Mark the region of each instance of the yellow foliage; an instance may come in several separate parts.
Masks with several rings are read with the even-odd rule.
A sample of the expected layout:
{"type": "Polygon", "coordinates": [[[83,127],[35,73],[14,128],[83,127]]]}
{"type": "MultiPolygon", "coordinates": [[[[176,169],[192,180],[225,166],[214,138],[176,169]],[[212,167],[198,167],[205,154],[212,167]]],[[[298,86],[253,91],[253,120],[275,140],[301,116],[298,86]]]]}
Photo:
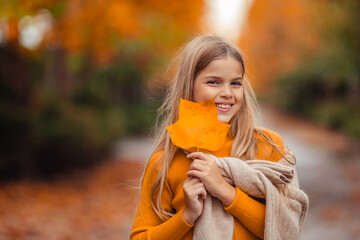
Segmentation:
{"type": "Polygon", "coordinates": [[[171,125],[166,127],[170,135],[173,144],[184,149],[189,149],[194,147],[198,149],[200,148],[212,151],[216,151],[222,147],[226,139],[227,133],[230,126],[217,120],[217,108],[213,99],[199,103],[194,102],[181,99],[179,107],[179,117],[178,121],[171,125]]]}

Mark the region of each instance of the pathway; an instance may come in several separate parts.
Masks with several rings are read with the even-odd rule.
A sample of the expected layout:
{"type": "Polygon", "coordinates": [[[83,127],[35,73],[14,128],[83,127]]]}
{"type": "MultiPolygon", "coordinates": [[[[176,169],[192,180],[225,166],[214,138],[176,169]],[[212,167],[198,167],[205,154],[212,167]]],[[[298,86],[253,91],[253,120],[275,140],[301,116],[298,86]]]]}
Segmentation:
{"type": "Polygon", "coordinates": [[[285,143],[294,152],[297,157],[297,169],[301,188],[308,194],[310,201],[310,206],[307,218],[303,227],[302,236],[302,240],[316,240],[320,239],[335,240],[360,240],[360,162],[359,153],[354,150],[357,146],[349,141],[344,135],[338,132],[331,131],[306,121],[283,114],[273,109],[267,108],[263,108],[263,118],[267,122],[263,122],[263,126],[271,128],[281,135],[285,143]]]}

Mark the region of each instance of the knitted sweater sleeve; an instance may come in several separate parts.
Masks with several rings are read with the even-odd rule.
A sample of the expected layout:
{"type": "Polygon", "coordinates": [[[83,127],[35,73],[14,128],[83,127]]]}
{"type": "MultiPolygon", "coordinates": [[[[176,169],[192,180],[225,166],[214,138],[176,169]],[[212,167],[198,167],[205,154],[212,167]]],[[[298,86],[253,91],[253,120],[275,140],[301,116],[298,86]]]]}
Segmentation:
{"type": "MultiPolygon", "coordinates": [[[[182,239],[192,226],[186,223],[182,216],[182,211],[178,212],[166,221],[159,218],[151,205],[150,198],[150,193],[152,185],[156,177],[157,170],[154,164],[159,154],[155,154],[150,160],[144,175],[141,191],[141,198],[139,202],[132,229],[130,236],[130,240],[143,240],[148,239],[155,240],[182,239]]],[[[165,210],[170,211],[171,206],[172,192],[168,183],[166,183],[162,195],[162,205],[165,210]]]]}
{"type": "Polygon", "coordinates": [[[225,207],[226,212],[227,211],[241,222],[247,229],[258,237],[262,239],[264,238],[265,220],[265,204],[259,202],[255,200],[245,193],[238,188],[236,188],[236,195],[234,200],[229,206],[225,207]]]}

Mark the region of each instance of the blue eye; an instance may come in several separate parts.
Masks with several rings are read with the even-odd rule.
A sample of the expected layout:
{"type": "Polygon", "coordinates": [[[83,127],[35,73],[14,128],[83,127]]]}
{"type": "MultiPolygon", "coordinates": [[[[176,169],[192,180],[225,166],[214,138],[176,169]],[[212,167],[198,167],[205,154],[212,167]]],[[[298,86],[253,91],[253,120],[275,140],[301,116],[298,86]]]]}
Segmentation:
{"type": "Polygon", "coordinates": [[[219,83],[215,80],[210,80],[206,82],[208,83],[206,84],[214,85],[219,83]]]}
{"type": "Polygon", "coordinates": [[[236,81],[231,83],[233,84],[231,85],[240,86],[243,84],[239,81],[236,81]]]}

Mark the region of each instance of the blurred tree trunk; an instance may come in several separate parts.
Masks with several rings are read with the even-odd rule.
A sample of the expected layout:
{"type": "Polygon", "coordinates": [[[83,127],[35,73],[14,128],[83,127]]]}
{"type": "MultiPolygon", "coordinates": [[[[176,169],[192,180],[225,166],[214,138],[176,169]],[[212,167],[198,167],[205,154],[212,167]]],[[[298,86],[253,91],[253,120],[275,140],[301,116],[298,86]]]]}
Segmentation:
{"type": "Polygon", "coordinates": [[[64,97],[69,94],[72,86],[72,77],[70,73],[66,64],[66,53],[64,49],[58,48],[48,52],[47,57],[45,68],[45,82],[46,86],[52,89],[62,97],[64,97]]]}
{"type": "Polygon", "coordinates": [[[32,140],[29,139],[30,127],[30,120],[26,116],[31,103],[32,89],[29,69],[27,60],[19,51],[19,47],[16,41],[0,48],[0,130],[1,134],[0,139],[0,160],[2,164],[2,170],[4,169],[4,165],[8,167],[7,171],[1,173],[2,180],[8,176],[34,176],[34,166],[32,161],[30,161],[31,155],[31,148],[27,143],[32,140]]]}
{"type": "Polygon", "coordinates": [[[30,90],[31,86],[29,80],[27,76],[27,65],[23,57],[18,52],[18,47],[16,43],[12,43],[0,48],[0,78],[1,84],[3,88],[2,91],[6,91],[2,97],[9,97],[13,100],[15,100],[23,106],[27,105],[30,95],[30,90]]]}

